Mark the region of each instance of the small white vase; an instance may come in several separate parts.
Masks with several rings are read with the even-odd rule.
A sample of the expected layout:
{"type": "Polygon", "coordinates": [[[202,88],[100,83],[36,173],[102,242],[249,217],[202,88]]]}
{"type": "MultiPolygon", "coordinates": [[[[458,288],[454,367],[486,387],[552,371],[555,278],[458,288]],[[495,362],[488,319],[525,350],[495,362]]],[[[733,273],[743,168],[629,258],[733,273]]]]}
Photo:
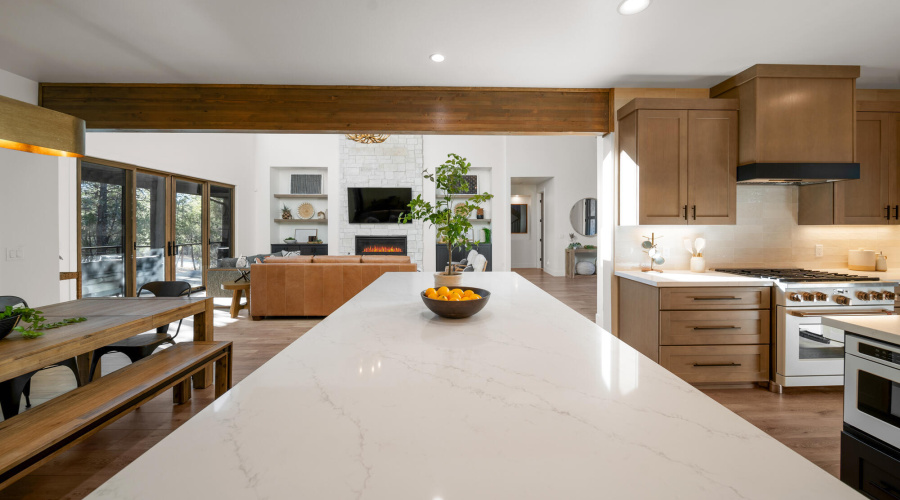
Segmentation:
{"type": "Polygon", "coordinates": [[[438,272],[434,274],[435,287],[447,286],[449,288],[453,288],[461,286],[462,282],[462,274],[458,273],[453,275],[449,275],[443,272],[438,272]]]}
{"type": "Polygon", "coordinates": [[[690,271],[697,273],[704,273],[706,270],[706,261],[704,257],[692,257],[690,261],[690,271]]]}

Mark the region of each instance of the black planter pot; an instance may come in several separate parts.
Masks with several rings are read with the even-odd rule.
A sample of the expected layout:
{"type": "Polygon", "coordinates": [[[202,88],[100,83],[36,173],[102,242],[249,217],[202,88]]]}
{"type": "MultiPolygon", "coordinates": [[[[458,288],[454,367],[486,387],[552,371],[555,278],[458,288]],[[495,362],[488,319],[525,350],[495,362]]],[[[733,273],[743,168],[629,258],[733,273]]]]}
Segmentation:
{"type": "Polygon", "coordinates": [[[20,319],[20,315],[18,315],[5,318],[0,320],[0,340],[6,337],[18,323],[20,319]]]}

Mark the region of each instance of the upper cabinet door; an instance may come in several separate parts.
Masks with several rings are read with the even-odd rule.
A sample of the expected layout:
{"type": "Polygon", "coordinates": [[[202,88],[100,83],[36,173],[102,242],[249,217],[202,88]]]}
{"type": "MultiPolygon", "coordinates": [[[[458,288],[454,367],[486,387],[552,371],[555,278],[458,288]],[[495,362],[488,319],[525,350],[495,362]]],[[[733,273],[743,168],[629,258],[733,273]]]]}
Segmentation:
{"type": "Polygon", "coordinates": [[[895,219],[892,203],[892,168],[891,133],[890,113],[858,112],[857,117],[857,157],[860,164],[860,179],[844,181],[834,183],[834,224],[888,224],[895,219]]]}
{"type": "Polygon", "coordinates": [[[637,157],[636,166],[639,177],[638,201],[639,225],[663,224],[687,224],[686,213],[688,185],[687,161],[688,157],[688,112],[684,110],[638,110],[637,115],[637,157]]]}
{"type": "Polygon", "coordinates": [[[736,224],[736,179],[738,136],[738,117],[736,111],[713,110],[690,110],[688,114],[688,178],[689,182],[688,197],[689,212],[688,217],[688,224],[736,224]]]}

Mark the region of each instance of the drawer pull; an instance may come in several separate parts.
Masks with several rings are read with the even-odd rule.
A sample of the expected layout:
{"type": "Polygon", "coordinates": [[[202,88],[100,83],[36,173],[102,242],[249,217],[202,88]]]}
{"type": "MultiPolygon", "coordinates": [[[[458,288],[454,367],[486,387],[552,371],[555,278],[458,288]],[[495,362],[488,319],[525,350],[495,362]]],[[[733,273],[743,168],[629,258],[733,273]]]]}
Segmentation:
{"type": "Polygon", "coordinates": [[[696,301],[711,300],[740,300],[740,298],[739,297],[729,296],[727,297],[724,296],[720,297],[691,297],[692,299],[696,301]]]}
{"type": "Polygon", "coordinates": [[[732,362],[733,363],[712,363],[708,364],[694,363],[693,366],[696,367],[736,367],[741,366],[741,364],[732,362]]]}
{"type": "Polygon", "coordinates": [[[692,330],[739,330],[743,327],[733,326],[695,326],[692,330]]]}
{"type": "Polygon", "coordinates": [[[893,493],[893,491],[897,491],[885,482],[881,481],[879,482],[882,484],[878,484],[873,481],[869,481],[868,485],[872,486],[890,497],[896,499],[900,499],[898,495],[893,493]]]}

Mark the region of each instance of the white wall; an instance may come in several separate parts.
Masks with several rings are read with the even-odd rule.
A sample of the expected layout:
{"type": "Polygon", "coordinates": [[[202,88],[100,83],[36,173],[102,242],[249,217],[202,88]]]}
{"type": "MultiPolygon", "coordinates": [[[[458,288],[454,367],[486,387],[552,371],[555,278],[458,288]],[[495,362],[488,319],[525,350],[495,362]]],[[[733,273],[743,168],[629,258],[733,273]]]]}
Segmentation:
{"type": "Polygon", "coordinates": [[[511,184],[510,192],[512,204],[527,204],[527,233],[521,234],[510,234],[511,268],[539,268],[539,231],[540,227],[539,216],[539,205],[536,184],[511,184]]]}
{"type": "MultiPolygon", "coordinates": [[[[565,249],[570,242],[568,234],[574,232],[569,219],[569,212],[574,203],[583,198],[597,196],[597,138],[588,136],[509,136],[507,140],[507,176],[512,177],[553,177],[537,187],[545,192],[545,248],[545,271],[554,276],[565,276],[565,249]]],[[[597,245],[597,238],[577,235],[577,240],[585,244],[597,245]]]]}
{"type": "Polygon", "coordinates": [[[31,104],[37,104],[38,101],[39,83],[0,69],[0,95],[19,100],[31,104]]]}
{"type": "Polygon", "coordinates": [[[343,136],[336,134],[258,134],[256,142],[254,165],[255,184],[252,203],[257,209],[248,233],[249,245],[242,247],[241,253],[248,255],[270,252],[270,243],[280,243],[280,241],[272,241],[271,229],[274,217],[280,217],[280,211],[273,213],[270,174],[272,167],[317,167],[327,169],[326,184],[326,191],[329,195],[327,203],[329,217],[328,228],[328,235],[333,235],[332,240],[333,244],[329,244],[329,253],[336,256],[339,252],[338,237],[341,218],[339,188],[340,177],[339,166],[339,139],[343,136]]]}
{"type": "Polygon", "coordinates": [[[243,249],[253,247],[255,242],[253,232],[247,229],[254,226],[255,214],[269,205],[257,204],[254,194],[256,188],[254,175],[255,161],[256,134],[182,133],[111,133],[96,132],[87,134],[86,147],[88,156],[132,164],[137,166],[234,185],[236,190],[235,209],[236,252],[247,253],[243,249]]]}
{"type": "MultiPolygon", "coordinates": [[[[22,297],[33,307],[59,302],[60,295],[59,274],[60,267],[57,241],[59,230],[58,178],[60,166],[66,164],[57,157],[0,149],[0,211],[5,219],[0,236],[0,295],[14,295],[22,297]],[[21,251],[22,257],[9,260],[7,250],[21,251]]],[[[0,69],[0,95],[36,105],[38,98],[38,83],[0,69]]]]}

